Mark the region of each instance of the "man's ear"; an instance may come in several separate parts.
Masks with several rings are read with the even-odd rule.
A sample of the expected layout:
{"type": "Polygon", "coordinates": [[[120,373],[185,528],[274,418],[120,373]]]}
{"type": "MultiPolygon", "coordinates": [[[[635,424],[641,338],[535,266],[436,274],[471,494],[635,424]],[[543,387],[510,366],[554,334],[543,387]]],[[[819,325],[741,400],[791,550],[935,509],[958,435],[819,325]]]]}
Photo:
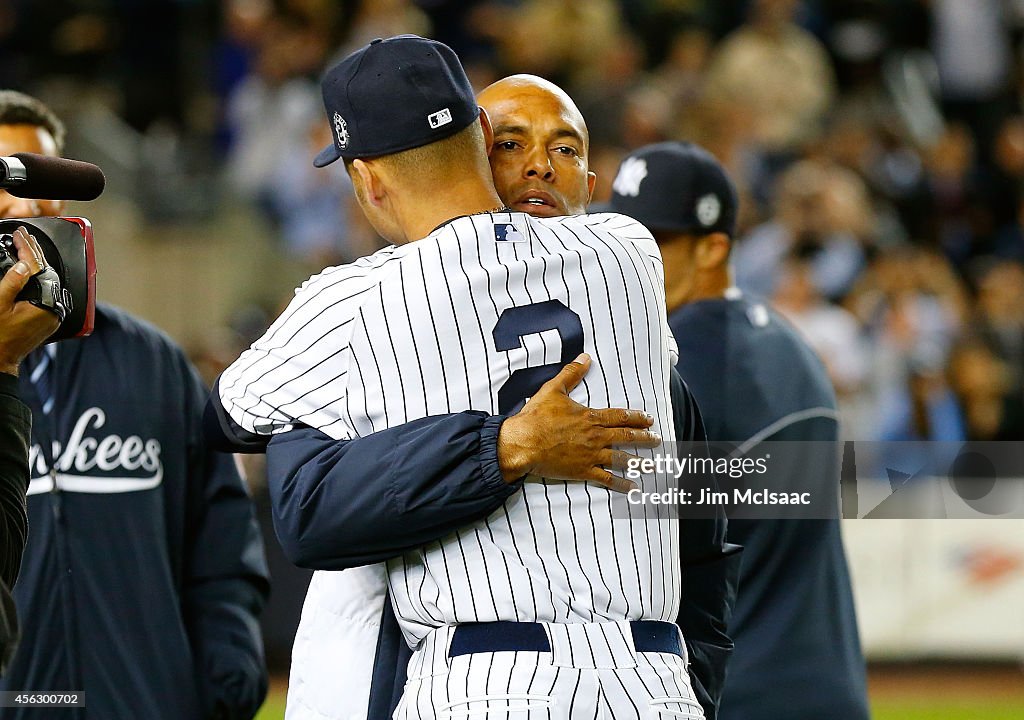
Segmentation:
{"type": "Polygon", "coordinates": [[[731,242],[727,234],[720,232],[716,232],[702,237],[696,248],[696,262],[699,269],[706,270],[715,268],[726,263],[730,254],[731,242]]]}
{"type": "Polygon", "coordinates": [[[373,168],[362,159],[354,159],[351,165],[351,172],[356,187],[357,197],[360,193],[364,201],[373,206],[381,207],[387,194],[383,183],[373,168]]]}
{"type": "Polygon", "coordinates": [[[590,201],[591,201],[597,178],[596,173],[592,171],[588,171],[587,175],[588,195],[588,205],[590,201]]]}
{"type": "Polygon", "coordinates": [[[494,137],[493,127],[487,112],[481,105],[479,121],[482,128],[485,146],[488,157],[491,155],[493,149],[494,137]]]}

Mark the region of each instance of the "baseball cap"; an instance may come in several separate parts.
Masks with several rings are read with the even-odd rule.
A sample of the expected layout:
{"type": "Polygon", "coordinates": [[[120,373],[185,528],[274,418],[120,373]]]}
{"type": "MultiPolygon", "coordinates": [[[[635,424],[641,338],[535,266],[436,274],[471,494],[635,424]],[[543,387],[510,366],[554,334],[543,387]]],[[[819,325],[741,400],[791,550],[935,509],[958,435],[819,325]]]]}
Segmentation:
{"type": "Polygon", "coordinates": [[[721,164],[707,151],[693,143],[672,141],[649,145],[632,152],[622,161],[613,184],[613,194],[605,209],[632,217],[653,231],[688,232],[704,235],[722,231],[732,238],[735,228],[738,201],[736,190],[721,164]]]}
{"type": "Polygon", "coordinates": [[[385,39],[376,39],[330,68],[320,82],[327,118],[332,128],[333,143],[318,154],[314,161],[315,167],[323,167],[341,158],[371,157],[390,154],[429,144],[452,135],[467,127],[478,118],[480,110],[475,100],[473,89],[456,54],[443,43],[413,35],[403,35],[385,39]]]}

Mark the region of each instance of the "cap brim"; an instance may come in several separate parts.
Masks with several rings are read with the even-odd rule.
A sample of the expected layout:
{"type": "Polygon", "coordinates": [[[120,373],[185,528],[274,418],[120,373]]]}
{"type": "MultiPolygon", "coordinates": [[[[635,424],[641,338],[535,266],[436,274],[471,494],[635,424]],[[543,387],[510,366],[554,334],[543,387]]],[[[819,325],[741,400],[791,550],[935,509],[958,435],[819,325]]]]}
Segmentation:
{"type": "Polygon", "coordinates": [[[313,162],[314,166],[319,168],[324,167],[338,160],[341,156],[335,145],[332,142],[332,144],[323,149],[315,158],[313,162]]]}

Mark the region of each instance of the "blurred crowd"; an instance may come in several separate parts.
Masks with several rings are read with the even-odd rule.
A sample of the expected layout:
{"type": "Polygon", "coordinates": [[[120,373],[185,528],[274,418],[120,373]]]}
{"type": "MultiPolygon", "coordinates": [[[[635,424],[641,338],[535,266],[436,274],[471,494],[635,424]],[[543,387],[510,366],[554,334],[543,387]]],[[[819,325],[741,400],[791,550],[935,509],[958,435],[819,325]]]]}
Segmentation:
{"type": "MultiPolygon", "coordinates": [[[[353,259],[380,246],[354,206],[343,167],[313,170],[310,158],[331,139],[322,115],[317,79],[323,68],[375,37],[411,32],[441,39],[458,51],[478,89],[511,72],[534,72],[560,84],[577,100],[592,134],[591,164],[599,179],[594,201],[606,199],[619,161],[631,148],[671,138],[702,143],[728,167],[741,192],[741,219],[734,259],[737,287],[771,300],[820,352],[839,394],[846,437],[861,439],[1023,439],[1024,418],[1024,0],[362,0],[225,0],[203,3],[180,0],[9,0],[0,3],[0,71],[5,86],[33,90],[41,77],[61,77],[103,88],[116,112],[140,134],[158,127],[204,143],[229,191],[257,209],[278,235],[282,250],[314,269],[353,259]]],[[[242,344],[261,326],[247,311],[233,336],[242,344]]]]}

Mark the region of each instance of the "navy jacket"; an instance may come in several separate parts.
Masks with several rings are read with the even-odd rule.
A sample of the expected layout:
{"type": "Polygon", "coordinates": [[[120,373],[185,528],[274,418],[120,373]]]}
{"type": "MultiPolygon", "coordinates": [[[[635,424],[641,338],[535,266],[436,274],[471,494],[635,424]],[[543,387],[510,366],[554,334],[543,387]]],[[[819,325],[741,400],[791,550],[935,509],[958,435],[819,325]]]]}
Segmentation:
{"type": "MultiPolygon", "coordinates": [[[[735,644],[719,715],[724,720],[868,720],[864,659],[860,648],[849,576],[837,520],[729,520],[728,539],[744,546],[738,596],[729,629],[735,644]]],[[[669,322],[681,350],[678,368],[699,402],[710,441],[742,442],[755,438],[764,441],[832,441],[839,450],[835,396],[825,370],[817,356],[787,323],[760,301],[734,296],[730,299],[703,301],[684,306],[670,315],[669,322]]],[[[838,455],[835,475],[809,475],[797,478],[794,484],[834,495],[840,481],[838,455]]]]}
{"type": "MultiPolygon", "coordinates": [[[[114,308],[99,306],[93,336],[60,344],[55,366],[56,403],[50,415],[44,414],[27,372],[21,374],[21,393],[33,410],[34,422],[28,507],[30,534],[15,595],[22,624],[22,643],[0,690],[82,690],[88,699],[85,711],[60,710],[62,718],[189,720],[204,718],[252,718],[266,694],[267,678],[257,617],[268,591],[267,567],[252,505],[231,457],[208,451],[201,436],[201,415],[208,395],[181,350],[156,329],[114,308]],[[58,447],[55,463],[49,450],[58,447]]],[[[0,710],[0,718],[45,717],[47,711],[0,710]]]]}
{"type": "MultiPolygon", "coordinates": [[[[350,441],[336,441],[313,429],[301,428],[273,437],[267,449],[267,472],[277,533],[287,557],[297,564],[314,569],[338,570],[381,561],[441,538],[459,527],[486,517],[518,490],[522,483],[505,484],[497,462],[497,436],[504,417],[469,411],[456,414],[425,418],[350,441]]],[[[709,719],[713,720],[732,644],[725,632],[735,595],[739,564],[738,548],[725,545],[725,515],[714,519],[684,522],[681,527],[684,597],[679,620],[690,651],[692,683],[709,719]]],[[[386,602],[375,664],[368,720],[388,719],[400,697],[410,652],[401,635],[390,604],[386,602]]],[[[697,405],[677,374],[673,372],[673,399],[677,439],[704,442],[705,436],[697,405]]],[[[231,426],[214,402],[208,414],[218,419],[207,427],[220,428],[231,426]]],[[[252,449],[253,436],[237,437],[252,449]]]]}
{"type": "Polygon", "coordinates": [[[28,448],[31,419],[28,409],[17,397],[17,378],[0,372],[0,674],[2,676],[16,646],[18,633],[16,610],[8,589],[17,578],[26,541],[27,521],[25,497],[28,481],[28,448]]]}
{"type": "Polygon", "coordinates": [[[27,523],[25,504],[25,494],[28,482],[28,446],[31,422],[31,417],[27,407],[19,399],[17,393],[17,378],[0,372],[0,580],[8,586],[12,585],[18,576],[22,552],[26,541],[27,523]]]}

